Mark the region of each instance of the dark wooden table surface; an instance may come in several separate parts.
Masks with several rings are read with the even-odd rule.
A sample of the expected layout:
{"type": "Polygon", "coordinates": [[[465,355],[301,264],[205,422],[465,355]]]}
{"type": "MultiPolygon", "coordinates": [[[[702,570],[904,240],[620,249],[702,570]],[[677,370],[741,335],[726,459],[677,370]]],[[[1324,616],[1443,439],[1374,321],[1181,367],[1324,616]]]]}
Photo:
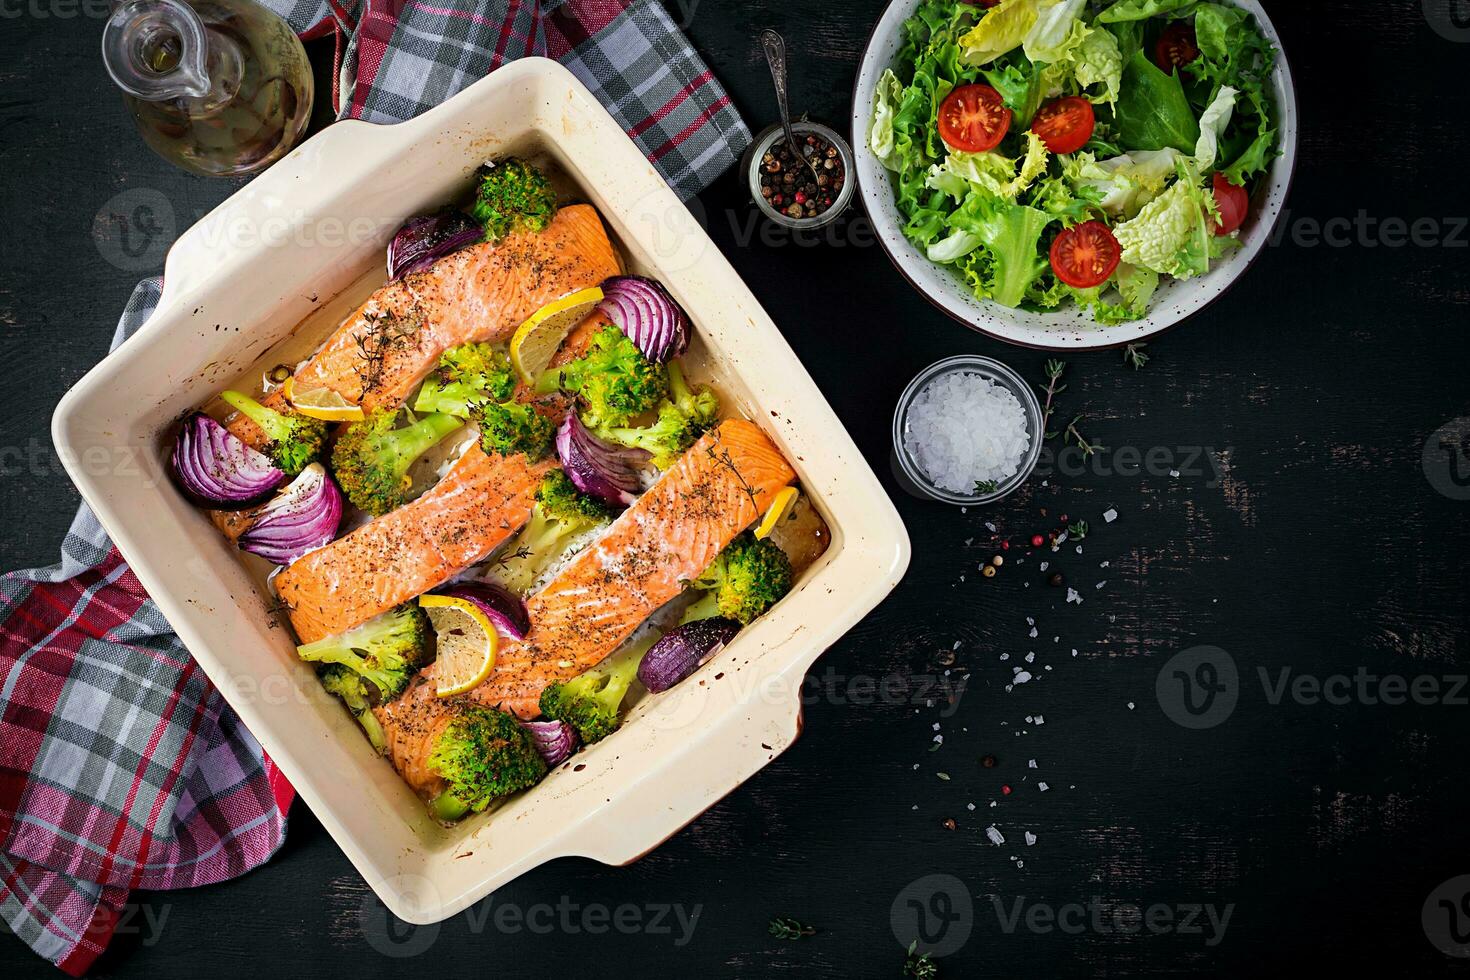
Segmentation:
{"type": "MultiPolygon", "coordinates": [[[[412,931],[392,923],[309,811],[298,804],[283,853],[240,881],[189,892],[143,895],[98,973],[153,978],[331,975],[899,977],[907,942],[921,927],[944,948],[943,977],[1240,974],[1348,969],[1437,976],[1465,966],[1431,944],[1449,925],[1437,887],[1470,870],[1465,815],[1470,808],[1466,562],[1470,490],[1434,432],[1469,413],[1466,84],[1470,49],[1445,0],[1269,1],[1296,70],[1303,121],[1300,162],[1283,234],[1231,294],[1155,344],[1138,372],[1114,352],[1070,356],[1063,412],[1085,414],[1085,434],[1109,448],[1085,466],[1060,465],[1000,507],[968,513],[904,497],[888,473],[890,413],[903,386],[925,364],[961,352],[988,353],[1037,379],[1046,355],[995,344],[944,319],[907,287],[856,222],[820,245],[757,238],[731,175],[698,202],[709,231],[776,320],[896,498],[913,538],[913,567],[894,595],[819,662],[809,683],[804,735],[791,750],[639,864],[621,870],[568,859],[537,869],[441,927],[412,931]],[[987,522],[1019,541],[1064,515],[1092,525],[1083,550],[1048,555],[1086,600],[1070,606],[1018,546],[995,579],[976,573],[994,551],[987,522]],[[1234,666],[1233,713],[1212,708],[1200,730],[1180,726],[1175,653],[1213,646],[1220,679],[1234,666]],[[815,924],[817,935],[794,943],[766,935],[774,914],[815,924]],[[587,929],[626,903],[645,927],[587,929]],[[953,706],[923,687],[970,678],[953,706]],[[557,911],[544,931],[520,918],[541,904],[557,911]],[[1005,689],[1030,650],[1035,681],[1005,689]],[[1420,685],[1403,705],[1390,675],[1420,685]]],[[[47,422],[60,395],[105,353],[117,314],[138,277],[156,272],[171,237],[239,185],[182,176],[143,149],[99,63],[97,20],[33,13],[0,23],[0,318],[8,382],[0,396],[0,566],[49,564],[78,499],[52,454],[47,422]],[[157,189],[173,204],[174,222],[123,244],[114,235],[123,193],[157,189]]],[[[774,115],[768,80],[752,36],[768,24],[792,41],[795,104],[841,126],[860,49],[882,3],[680,2],[690,33],[755,129],[774,115]]],[[[0,942],[0,976],[43,975],[50,969],[12,938],[0,942]]]]}

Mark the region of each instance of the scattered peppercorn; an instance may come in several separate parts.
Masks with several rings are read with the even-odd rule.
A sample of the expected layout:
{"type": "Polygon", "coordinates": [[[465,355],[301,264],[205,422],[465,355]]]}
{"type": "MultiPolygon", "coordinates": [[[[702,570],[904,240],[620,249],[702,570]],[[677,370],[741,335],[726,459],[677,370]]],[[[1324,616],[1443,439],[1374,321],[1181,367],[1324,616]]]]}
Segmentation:
{"type": "Polygon", "coordinates": [[[981,570],[983,576],[988,578],[996,576],[996,570],[994,566],[990,565],[984,565],[981,570]]]}
{"type": "Polygon", "coordinates": [[[801,141],[802,156],[817,172],[816,178],[784,139],[777,140],[763,155],[760,166],[760,190],[762,198],[786,215],[796,219],[814,218],[829,209],[842,191],[846,176],[837,148],[824,138],[815,134],[806,134],[801,141]]]}
{"type": "Polygon", "coordinates": [[[1033,547],[1041,547],[1045,542],[1045,538],[1040,534],[1034,534],[1031,539],[1031,543],[1033,547]]]}
{"type": "Polygon", "coordinates": [[[943,821],[943,826],[947,829],[952,831],[957,829],[957,823],[953,818],[949,818],[943,821]]]}
{"type": "Polygon", "coordinates": [[[987,768],[994,768],[997,763],[996,757],[992,754],[987,754],[981,758],[982,767],[987,768]]]}
{"type": "Polygon", "coordinates": [[[1008,540],[1006,541],[1002,541],[1001,546],[1002,550],[1009,550],[1010,545],[1008,540]]]}
{"type": "Polygon", "coordinates": [[[1004,565],[1004,556],[997,554],[991,560],[992,565],[998,567],[1004,565]]]}
{"type": "Polygon", "coordinates": [[[1063,574],[1059,572],[1054,572],[1049,576],[1048,581],[1049,585],[1053,587],[1061,587],[1065,582],[1063,574]]]}
{"type": "Polygon", "coordinates": [[[1012,791],[1011,787],[1008,785],[1002,785],[1002,791],[1003,795],[1010,795],[1012,791]]]}

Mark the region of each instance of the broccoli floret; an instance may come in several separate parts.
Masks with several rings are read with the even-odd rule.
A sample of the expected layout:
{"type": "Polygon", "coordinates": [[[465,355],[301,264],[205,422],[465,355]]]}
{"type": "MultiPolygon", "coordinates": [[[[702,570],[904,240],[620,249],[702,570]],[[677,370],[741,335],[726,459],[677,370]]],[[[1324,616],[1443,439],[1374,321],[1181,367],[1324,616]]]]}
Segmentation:
{"type": "Polygon", "coordinates": [[[600,428],[595,432],[599,437],[627,446],[643,449],[652,454],[654,464],[660,469],[667,469],[701,436],[718,421],[719,399],[709,388],[692,389],[687,385],[677,362],[668,363],[670,397],[660,405],[657,420],[651,425],[643,428],[611,427],[600,428]]]}
{"type": "Polygon", "coordinates": [[[376,689],[376,698],[367,692],[369,702],[380,703],[393,699],[403,691],[415,671],[430,659],[434,648],[433,633],[426,615],[416,604],[405,604],[341,634],[298,646],[298,656],[305,661],[321,664],[336,664],[348,669],[376,689]]]}
{"type": "Polygon", "coordinates": [[[450,415],[441,413],[428,415],[403,428],[395,428],[397,413],[394,409],[372,412],[363,420],[346,425],[340,433],[332,455],[332,468],[340,487],[354,505],[374,515],[382,515],[406,502],[412,485],[408,470],[421,455],[461,427],[462,421],[450,415]]]}
{"type": "Polygon", "coordinates": [[[471,405],[471,417],[479,428],[481,448],[487,453],[505,455],[524,453],[533,460],[540,459],[550,453],[556,423],[530,405],[512,401],[487,402],[471,405]]]}
{"type": "Polygon", "coordinates": [[[545,717],[571,724],[585,744],[589,745],[601,740],[619,727],[619,710],[644,654],[659,636],[653,634],[608,658],[599,665],[567,681],[548,685],[541,694],[538,706],[545,717]]]}
{"type": "Polygon", "coordinates": [[[538,232],[546,228],[556,214],[557,208],[555,191],[543,173],[534,166],[515,158],[508,158],[483,170],[471,213],[484,228],[487,240],[493,242],[514,231],[538,232]]]}
{"type": "Polygon", "coordinates": [[[325,422],[292,412],[278,412],[239,392],[225,390],[220,397],[230,406],[248,418],[263,431],[269,442],[263,450],[276,466],[291,476],[297,475],[320,456],[327,436],[327,427],[325,422]]]}
{"type": "Polygon", "coordinates": [[[577,535],[611,519],[611,511],[600,502],[580,492],[561,468],[546,474],[538,487],[529,521],[505,552],[505,556],[495,567],[494,576],[508,588],[523,593],[528,592],[541,573],[565,551],[569,541],[577,535]]]}
{"type": "Polygon", "coordinates": [[[420,390],[413,407],[419,414],[446,413],[462,418],[469,418],[473,404],[489,401],[505,402],[514,392],[517,381],[506,353],[487,343],[470,343],[453,348],[441,355],[436,371],[426,380],[420,390]]]}
{"type": "Polygon", "coordinates": [[[386,736],[372,708],[380,697],[378,688],[352,669],[337,663],[328,663],[319,668],[319,676],[325,689],[340,698],[363,729],[375,750],[381,754],[386,748],[386,736]]]}
{"type": "Polygon", "coordinates": [[[719,616],[747,625],[762,614],[791,590],[793,575],[790,560],[779,547],[767,539],[758,539],[747,531],[733,540],[692,584],[695,588],[707,590],[707,594],[688,608],[682,622],[719,616]]]}
{"type": "Polygon", "coordinates": [[[428,769],[447,780],[448,786],[432,803],[435,814],[445,820],[457,819],[470,811],[481,811],[495,800],[534,785],[545,775],[546,767],[531,735],[508,713],[469,703],[459,702],[449,723],[437,738],[428,758],[428,769]]]}
{"type": "Polygon", "coordinates": [[[584,405],[581,418],[592,428],[626,426],[632,417],[654,408],[669,393],[668,373],[660,366],[648,360],[618,327],[610,325],[602,328],[593,338],[584,357],[544,373],[537,386],[538,394],[560,389],[579,395],[584,405]]]}

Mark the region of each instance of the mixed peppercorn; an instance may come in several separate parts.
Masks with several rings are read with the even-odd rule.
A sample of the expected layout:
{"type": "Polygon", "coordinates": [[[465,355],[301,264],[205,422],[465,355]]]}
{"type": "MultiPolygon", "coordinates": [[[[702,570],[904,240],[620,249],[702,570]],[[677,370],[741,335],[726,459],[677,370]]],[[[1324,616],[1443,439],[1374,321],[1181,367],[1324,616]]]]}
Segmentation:
{"type": "Polygon", "coordinates": [[[810,133],[799,139],[802,155],[812,168],[807,168],[785,139],[778,139],[762,156],[760,172],[760,194],[776,210],[793,219],[813,218],[827,211],[837,199],[845,183],[846,175],[841,156],[833,143],[816,134],[810,133]]]}

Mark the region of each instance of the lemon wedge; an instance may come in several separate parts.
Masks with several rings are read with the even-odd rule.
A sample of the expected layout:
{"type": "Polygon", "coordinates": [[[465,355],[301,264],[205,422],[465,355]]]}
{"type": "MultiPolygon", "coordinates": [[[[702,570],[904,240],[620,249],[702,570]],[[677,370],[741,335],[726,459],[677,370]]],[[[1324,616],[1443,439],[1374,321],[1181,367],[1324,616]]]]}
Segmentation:
{"type": "Polygon", "coordinates": [[[423,595],[417,600],[428,616],[437,636],[436,695],[442,698],[466,693],[485,681],[494,666],[498,644],[495,628],[486,615],[473,603],[466,599],[440,595],[423,595]]]}
{"type": "Polygon", "coordinates": [[[360,421],[365,417],[362,408],[352,404],[336,391],[325,387],[299,391],[295,389],[294,378],[287,378],[282,387],[282,392],[295,411],[309,418],[334,422],[360,421]]]}
{"type": "Polygon", "coordinates": [[[756,539],[763,539],[769,536],[774,530],[779,521],[789,510],[798,497],[798,489],[793,486],[787,486],[777,493],[754,532],[756,539]]]}
{"type": "Polygon", "coordinates": [[[595,286],[572,293],[542,307],[518,327],[509,344],[509,356],[513,366],[522,382],[534,388],[570,331],[588,315],[604,295],[600,287],[595,286]]]}

